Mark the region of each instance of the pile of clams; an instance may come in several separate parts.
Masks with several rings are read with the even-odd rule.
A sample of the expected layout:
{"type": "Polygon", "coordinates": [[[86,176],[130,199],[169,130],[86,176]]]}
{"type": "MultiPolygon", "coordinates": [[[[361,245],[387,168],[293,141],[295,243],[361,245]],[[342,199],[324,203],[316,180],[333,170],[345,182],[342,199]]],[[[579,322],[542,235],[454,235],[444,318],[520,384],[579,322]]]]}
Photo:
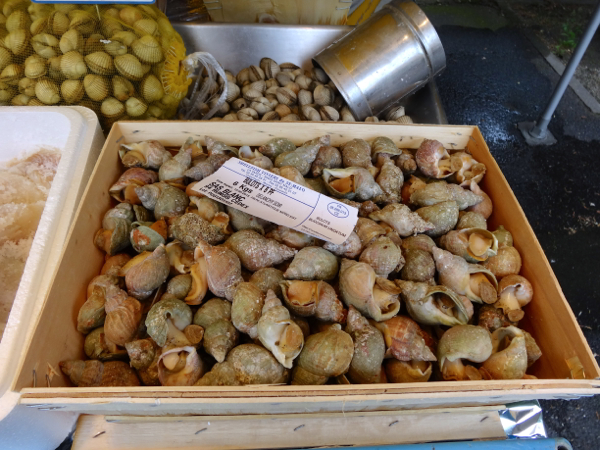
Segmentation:
{"type": "Polygon", "coordinates": [[[106,213],[93,241],[106,255],[100,274],[91,280],[77,319],[77,330],[86,335],[84,351],[89,360],[62,361],[59,366],[75,386],[181,385],[214,386],[258,384],[392,383],[440,380],[518,379],[533,378],[525,372],[542,355],[533,337],[518,326],[533,295],[531,283],[519,274],[522,259],[507,229],[488,230],[487,222],[494,206],[479,186],[487,168],[465,151],[449,153],[439,141],[425,139],[417,150],[399,149],[390,138],[380,136],[370,142],[353,138],[338,148],[330,145],[330,136],[321,136],[297,146],[287,138],[274,138],[257,148],[235,148],[206,136],[206,147],[190,137],[178,151],[169,151],[155,140],[120,146],[120,157],[125,171],[108,190],[116,205],[106,213]],[[193,185],[214,172],[231,157],[236,157],[360,209],[356,228],[344,243],[337,246],[194,194],[193,185]]]}
{"type": "MultiPolygon", "coordinates": [[[[355,122],[356,118],[348,107],[335,85],[321,68],[314,67],[307,71],[294,64],[289,62],[279,64],[271,58],[261,58],[259,65],[252,65],[241,70],[237,75],[225,70],[226,80],[220,77],[216,81],[208,77],[201,79],[199,85],[213,96],[200,107],[200,113],[203,117],[212,107],[216,106],[224,85],[227,84],[226,101],[209,120],[242,121],[260,120],[265,121],[332,121],[355,122]]],[[[392,124],[410,124],[414,121],[406,114],[404,106],[398,106],[391,109],[380,118],[374,116],[365,118],[365,122],[384,122],[392,124]]],[[[184,103],[190,100],[184,99],[184,103]]]]}

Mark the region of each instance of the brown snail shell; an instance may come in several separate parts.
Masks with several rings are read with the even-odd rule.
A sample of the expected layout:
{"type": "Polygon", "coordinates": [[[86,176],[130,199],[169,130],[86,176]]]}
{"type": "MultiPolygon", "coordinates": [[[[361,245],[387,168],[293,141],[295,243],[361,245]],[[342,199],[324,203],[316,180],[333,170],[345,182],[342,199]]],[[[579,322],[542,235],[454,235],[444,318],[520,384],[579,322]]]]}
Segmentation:
{"type": "MultiPolygon", "coordinates": [[[[310,373],[319,377],[336,377],[348,371],[354,351],[354,344],[349,334],[342,331],[340,324],[335,324],[325,331],[309,336],[297,360],[298,367],[310,373]]],[[[292,384],[298,384],[299,380],[295,372],[292,380],[292,384]]]]}
{"type": "Polygon", "coordinates": [[[434,226],[434,227],[424,232],[431,237],[438,237],[447,233],[455,227],[458,221],[459,209],[457,202],[453,201],[445,201],[434,205],[420,208],[416,212],[421,218],[434,226]]]}
{"type": "Polygon", "coordinates": [[[400,306],[398,295],[400,291],[391,281],[378,277],[372,267],[368,264],[347,259],[343,259],[340,270],[339,279],[339,288],[342,299],[347,306],[353,306],[364,315],[377,321],[387,320],[398,313],[400,306]]]}
{"type": "Polygon", "coordinates": [[[152,252],[145,252],[135,257],[123,267],[122,271],[125,275],[125,281],[129,294],[136,298],[143,300],[149,297],[155,289],[159,287],[167,279],[170,269],[170,262],[165,250],[164,245],[160,245],[152,252]]]}
{"type": "Polygon", "coordinates": [[[418,166],[422,173],[427,176],[433,178],[444,178],[450,176],[453,172],[450,163],[450,157],[448,151],[444,148],[443,144],[436,140],[429,140],[425,139],[421,144],[415,155],[415,159],[418,166]]]}
{"type": "Polygon", "coordinates": [[[83,85],[86,93],[88,97],[92,100],[97,101],[102,101],[109,95],[110,91],[110,83],[107,78],[97,75],[93,74],[89,74],[84,77],[83,81],[83,85]]]}
{"type": "Polygon", "coordinates": [[[235,232],[224,244],[224,245],[238,256],[243,266],[247,269],[253,272],[263,268],[275,265],[293,257],[296,253],[294,249],[290,248],[285,245],[280,243],[273,239],[268,239],[255,231],[248,229],[235,232]]]}
{"type": "Polygon", "coordinates": [[[158,376],[162,386],[193,386],[204,373],[204,366],[202,361],[197,353],[196,348],[192,346],[181,346],[172,348],[162,352],[158,361],[158,376]]]}
{"type": "Polygon", "coordinates": [[[489,257],[489,258],[481,264],[484,267],[494,274],[498,278],[502,278],[509,275],[519,273],[522,265],[522,260],[520,254],[516,248],[511,246],[507,246],[498,249],[497,255],[489,257]]]}
{"type": "Polygon", "coordinates": [[[199,239],[198,244],[199,249],[204,253],[208,266],[208,282],[209,288],[213,294],[219,297],[225,297],[232,302],[237,285],[243,281],[241,274],[241,264],[239,259],[235,253],[227,248],[223,247],[213,247],[204,241],[199,239]]]}
{"type": "Polygon", "coordinates": [[[101,271],[101,275],[119,276],[120,270],[122,266],[128,262],[131,258],[128,254],[124,253],[120,253],[112,256],[107,259],[102,267],[101,271]]]}
{"type": "Polygon", "coordinates": [[[436,247],[433,250],[433,255],[438,273],[438,278],[440,283],[448,287],[458,294],[467,296],[472,301],[480,303],[494,303],[497,298],[497,281],[494,274],[481,265],[471,264],[467,263],[464,259],[449,252],[436,247]]]}
{"type": "Polygon", "coordinates": [[[326,242],[322,247],[335,255],[346,258],[353,259],[359,256],[362,251],[363,247],[360,239],[357,233],[353,231],[349,236],[348,239],[341,244],[340,245],[336,245],[330,242],[326,242]]]}
{"type": "Polygon", "coordinates": [[[164,298],[153,305],[147,315],[145,322],[146,328],[149,335],[161,348],[168,344],[175,345],[185,344],[187,340],[183,334],[183,330],[192,323],[192,312],[189,306],[182,301],[174,298],[164,298]]]}
{"type": "Polygon", "coordinates": [[[132,341],[137,335],[138,330],[142,320],[142,307],[139,301],[134,298],[128,296],[126,292],[114,286],[108,286],[106,292],[106,305],[105,303],[106,317],[104,327],[107,339],[117,344],[122,346],[126,343],[132,341]]]}
{"type": "Polygon", "coordinates": [[[492,333],[492,337],[493,351],[491,355],[482,365],[480,370],[488,377],[492,379],[520,379],[524,377],[527,368],[528,360],[526,340],[523,331],[514,326],[510,326],[505,328],[500,328],[492,333]]]}
{"type": "Polygon", "coordinates": [[[58,364],[62,372],[67,375],[73,384],[80,387],[106,387],[129,386],[139,386],[140,382],[134,370],[130,367],[128,363],[121,361],[113,361],[103,362],[96,360],[89,360],[85,361],[79,360],[71,361],[62,361],[58,364]]]}
{"type": "Polygon", "coordinates": [[[386,350],[385,342],[382,333],[375,327],[352,306],[350,306],[348,313],[347,325],[346,330],[350,335],[354,342],[354,354],[346,377],[353,383],[375,383],[379,382],[382,364],[386,350]]]}
{"type": "Polygon", "coordinates": [[[435,263],[430,253],[420,248],[409,248],[402,251],[405,259],[405,264],[401,272],[401,277],[403,280],[419,282],[425,282],[433,278],[435,274],[435,263]]]}
{"type": "Polygon", "coordinates": [[[84,344],[84,351],[88,358],[102,361],[121,360],[127,358],[127,351],[118,348],[118,345],[106,338],[104,331],[104,327],[98,327],[86,336],[84,344]]]}
{"type": "Polygon", "coordinates": [[[275,357],[280,364],[291,370],[294,359],[300,354],[303,347],[304,341],[303,333],[300,327],[292,320],[289,312],[282,304],[272,291],[268,291],[266,296],[262,313],[257,325],[257,334],[260,341],[275,357]]]}
{"type": "Polygon", "coordinates": [[[265,294],[255,284],[248,282],[242,282],[237,287],[233,296],[231,311],[231,320],[236,329],[247,334],[253,339],[258,338],[258,323],[262,313],[265,300],[265,294]]]}
{"type": "Polygon", "coordinates": [[[519,275],[513,274],[509,274],[501,279],[498,285],[498,300],[493,307],[501,309],[511,322],[517,322],[524,317],[524,313],[521,308],[529,303],[533,297],[533,289],[530,282],[525,278],[519,275]]]}
{"type": "Polygon", "coordinates": [[[406,362],[395,359],[388,359],[384,361],[384,368],[388,382],[395,383],[427,382],[430,378],[432,373],[432,363],[427,361],[414,361],[406,362]]]}
{"type": "Polygon", "coordinates": [[[438,345],[438,357],[443,379],[446,380],[458,380],[481,379],[481,375],[472,366],[468,366],[463,365],[462,360],[467,360],[472,362],[479,363],[486,361],[493,351],[491,336],[489,332],[483,328],[472,325],[460,325],[451,328],[445,332],[442,336],[438,345]]]}
{"type": "Polygon", "coordinates": [[[242,344],[231,350],[227,356],[227,360],[224,363],[216,364],[213,369],[196,383],[197,386],[236,386],[256,384],[275,384],[286,383],[289,378],[289,371],[282,366],[269,351],[259,345],[251,344],[242,344]]]}
{"type": "MultiPolygon", "coordinates": [[[[434,225],[425,218],[416,213],[412,212],[408,206],[398,203],[393,203],[385,206],[382,210],[373,212],[369,216],[370,219],[390,225],[401,237],[405,237],[419,233],[426,233],[432,230],[434,225]]],[[[458,216],[458,210],[456,210],[456,216],[458,216]]]]}
{"type": "Polygon", "coordinates": [[[405,261],[401,251],[390,238],[384,236],[376,239],[363,250],[358,261],[371,265],[378,276],[386,278],[393,272],[399,271],[404,265],[405,261]]]}
{"type": "Polygon", "coordinates": [[[318,280],[332,280],[337,276],[338,270],[338,262],[336,257],[328,251],[320,247],[305,247],[297,253],[284,274],[285,279],[318,280]]]}
{"type": "Polygon", "coordinates": [[[299,316],[306,317],[313,316],[320,320],[331,322],[343,322],[345,318],[345,313],[341,302],[332,286],[323,281],[311,281],[294,280],[290,281],[280,281],[281,292],[286,305],[290,310],[299,316]]]}
{"type": "Polygon", "coordinates": [[[437,359],[429,347],[428,342],[431,338],[424,332],[423,332],[416,322],[405,316],[395,316],[383,322],[376,323],[377,328],[382,332],[388,349],[392,356],[401,361],[436,361],[437,359]]]}

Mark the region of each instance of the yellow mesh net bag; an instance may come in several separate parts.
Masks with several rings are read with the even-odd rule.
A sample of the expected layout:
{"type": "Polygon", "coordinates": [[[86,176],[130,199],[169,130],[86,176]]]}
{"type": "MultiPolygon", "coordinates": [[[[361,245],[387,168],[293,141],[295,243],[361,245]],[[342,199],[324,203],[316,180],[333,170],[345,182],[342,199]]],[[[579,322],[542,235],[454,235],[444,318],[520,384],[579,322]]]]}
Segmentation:
{"type": "Polygon", "coordinates": [[[166,16],[153,5],[99,5],[37,4],[27,0],[0,0],[0,105],[84,105],[96,112],[105,131],[117,120],[145,120],[168,119],[174,116],[180,101],[185,95],[192,80],[181,64],[186,52],[181,37],[173,28],[166,16]]]}

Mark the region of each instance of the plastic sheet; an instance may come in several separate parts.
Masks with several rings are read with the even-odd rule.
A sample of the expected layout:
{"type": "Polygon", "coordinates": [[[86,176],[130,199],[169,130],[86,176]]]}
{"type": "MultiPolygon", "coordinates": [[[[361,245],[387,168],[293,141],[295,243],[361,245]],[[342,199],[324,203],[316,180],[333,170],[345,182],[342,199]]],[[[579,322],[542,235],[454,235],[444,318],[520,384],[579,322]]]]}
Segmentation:
{"type": "Polygon", "coordinates": [[[509,404],[507,409],[501,410],[499,412],[501,422],[508,438],[546,438],[547,436],[542,416],[542,409],[537,401],[528,401],[509,404]]]}

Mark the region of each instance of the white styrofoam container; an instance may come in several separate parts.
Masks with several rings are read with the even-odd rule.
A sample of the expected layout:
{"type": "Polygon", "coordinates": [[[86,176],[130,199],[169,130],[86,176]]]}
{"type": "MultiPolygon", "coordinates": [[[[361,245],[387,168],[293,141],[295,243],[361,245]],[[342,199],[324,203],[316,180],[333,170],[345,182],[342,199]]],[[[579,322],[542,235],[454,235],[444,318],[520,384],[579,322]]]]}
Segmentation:
{"type": "MultiPolygon", "coordinates": [[[[62,251],[73,216],[104,143],[104,138],[96,116],[91,110],[83,107],[12,107],[0,107],[0,163],[30,154],[41,148],[54,148],[61,151],[61,159],[38,226],[0,346],[0,437],[9,433],[13,436],[29,434],[26,446],[33,445],[37,448],[55,448],[61,441],[53,442],[61,436],[65,437],[73,426],[76,416],[65,414],[30,415],[37,425],[21,419],[29,413],[21,407],[16,408],[20,395],[12,390],[15,375],[22,363],[23,345],[36,322],[62,251]],[[31,433],[36,430],[53,430],[52,437],[47,433],[31,433]],[[21,434],[15,427],[17,423],[22,423],[21,434]]],[[[37,383],[46,384],[46,373],[36,374],[37,383]]]]}

